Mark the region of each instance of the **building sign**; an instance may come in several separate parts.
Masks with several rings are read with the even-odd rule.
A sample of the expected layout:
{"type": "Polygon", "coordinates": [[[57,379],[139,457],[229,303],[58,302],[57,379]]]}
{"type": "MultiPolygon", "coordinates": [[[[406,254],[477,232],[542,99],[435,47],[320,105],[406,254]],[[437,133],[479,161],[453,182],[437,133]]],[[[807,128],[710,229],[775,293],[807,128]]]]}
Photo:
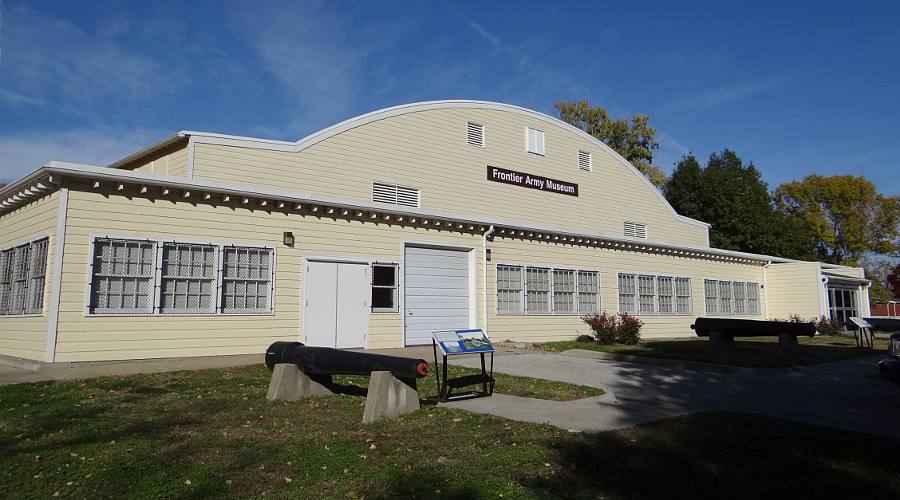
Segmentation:
{"type": "Polygon", "coordinates": [[[578,197],[578,184],[525,173],[492,166],[487,166],[487,179],[491,181],[515,185],[535,189],[574,196],[578,197]]]}

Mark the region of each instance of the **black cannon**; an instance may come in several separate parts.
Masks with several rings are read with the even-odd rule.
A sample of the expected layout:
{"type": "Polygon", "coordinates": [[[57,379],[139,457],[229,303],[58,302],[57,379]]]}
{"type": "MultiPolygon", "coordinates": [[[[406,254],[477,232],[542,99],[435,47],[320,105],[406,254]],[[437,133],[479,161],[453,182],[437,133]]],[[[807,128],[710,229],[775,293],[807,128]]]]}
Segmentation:
{"type": "Polygon", "coordinates": [[[355,375],[368,376],[374,371],[388,371],[400,380],[413,380],[424,377],[427,373],[428,363],[422,359],[408,358],[320,347],[306,346],[299,342],[275,342],[267,350],[265,356],[265,364],[271,370],[279,363],[295,364],[301,371],[312,377],[338,375],[355,375]]]}
{"type": "Polygon", "coordinates": [[[697,317],[691,327],[699,337],[709,337],[710,343],[713,348],[719,350],[724,350],[732,348],[734,344],[734,337],[751,337],[778,336],[783,355],[797,356],[797,336],[802,335],[812,337],[816,331],[815,325],[811,322],[805,323],[742,319],[697,317]]]}

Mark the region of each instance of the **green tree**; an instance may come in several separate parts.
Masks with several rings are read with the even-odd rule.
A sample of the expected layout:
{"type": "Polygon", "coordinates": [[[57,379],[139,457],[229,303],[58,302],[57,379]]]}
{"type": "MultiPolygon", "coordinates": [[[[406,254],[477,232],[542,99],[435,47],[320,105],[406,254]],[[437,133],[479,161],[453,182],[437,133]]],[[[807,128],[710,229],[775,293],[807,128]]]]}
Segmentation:
{"type": "Polygon", "coordinates": [[[557,101],[554,105],[559,113],[560,119],[586,132],[609,146],[627,160],[650,180],[655,186],[662,188],[666,185],[667,176],[660,168],[652,164],[653,152],[660,147],[655,137],[656,131],[649,123],[649,115],[633,115],[630,119],[622,117],[613,119],[603,107],[590,105],[587,100],[577,101],[557,101]]]}
{"type": "Polygon", "coordinates": [[[891,288],[890,277],[895,267],[888,261],[871,259],[866,259],[864,263],[865,276],[871,283],[869,290],[869,297],[871,304],[881,303],[885,303],[892,299],[894,294],[891,288]]]}
{"type": "Polygon", "coordinates": [[[860,262],[862,257],[868,253],[894,255],[900,253],[900,196],[889,197],[878,193],[873,183],[861,176],[839,175],[828,177],[812,174],[799,181],[782,184],[775,190],[775,203],[780,212],[801,218],[814,234],[817,254],[824,261],[837,264],[855,264],[860,262]]]}
{"type": "Polygon", "coordinates": [[[813,254],[813,242],[811,234],[798,219],[776,212],[773,207],[766,183],[762,181],[760,173],[752,163],[746,164],[731,150],[726,149],[711,155],[704,168],[694,155],[686,155],[676,165],[671,178],[665,190],[666,197],[678,213],[711,223],[710,242],[714,247],[800,259],[809,259],[813,254]]]}
{"type": "Polygon", "coordinates": [[[897,264],[892,271],[886,278],[893,297],[900,297],[900,264],[897,264]]]}

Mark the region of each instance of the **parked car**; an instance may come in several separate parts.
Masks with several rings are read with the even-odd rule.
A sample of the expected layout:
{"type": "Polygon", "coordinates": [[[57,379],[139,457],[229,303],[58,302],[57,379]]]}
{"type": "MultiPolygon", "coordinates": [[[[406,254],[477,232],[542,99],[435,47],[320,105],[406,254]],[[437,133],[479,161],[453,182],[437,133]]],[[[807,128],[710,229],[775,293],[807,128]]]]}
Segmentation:
{"type": "Polygon", "coordinates": [[[900,383],[900,331],[891,335],[889,339],[888,356],[881,360],[878,364],[881,375],[895,382],[900,383]]]}

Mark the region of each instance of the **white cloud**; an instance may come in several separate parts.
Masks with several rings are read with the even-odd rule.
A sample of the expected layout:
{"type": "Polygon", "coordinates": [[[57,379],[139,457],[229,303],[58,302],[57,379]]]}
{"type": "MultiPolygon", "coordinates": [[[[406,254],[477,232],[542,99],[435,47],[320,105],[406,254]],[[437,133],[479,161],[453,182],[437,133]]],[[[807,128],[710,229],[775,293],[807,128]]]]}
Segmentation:
{"type": "Polygon", "coordinates": [[[36,169],[49,161],[55,160],[104,166],[152,144],[168,135],[166,131],[143,129],[130,131],[97,129],[77,129],[68,131],[50,132],[25,132],[0,137],[0,182],[11,182],[36,169]]]}
{"type": "Polygon", "coordinates": [[[0,100],[11,106],[29,105],[36,106],[44,106],[48,103],[42,99],[29,96],[8,90],[0,87],[0,100]]]}
{"type": "Polygon", "coordinates": [[[774,76],[766,78],[741,81],[707,90],[694,94],[684,96],[661,107],[660,112],[668,114],[696,111],[716,107],[722,104],[746,98],[770,91],[786,83],[787,78],[783,76],[774,76]]]}

